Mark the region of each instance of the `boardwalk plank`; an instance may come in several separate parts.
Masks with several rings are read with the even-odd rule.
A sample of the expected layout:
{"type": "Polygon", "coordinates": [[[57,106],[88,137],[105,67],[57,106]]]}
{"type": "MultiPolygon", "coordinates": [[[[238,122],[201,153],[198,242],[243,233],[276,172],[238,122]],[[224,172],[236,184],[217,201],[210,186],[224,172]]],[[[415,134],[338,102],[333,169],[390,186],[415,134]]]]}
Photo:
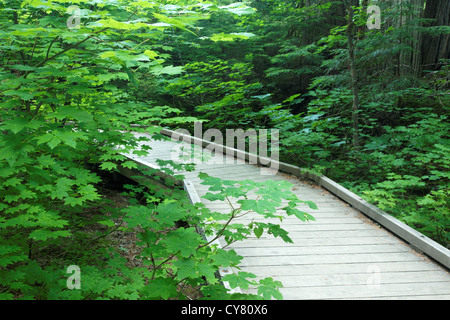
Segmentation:
{"type": "MultiPolygon", "coordinates": [[[[378,289],[373,280],[373,273],[367,272],[362,273],[342,273],[322,275],[293,275],[278,276],[277,279],[282,282],[285,288],[321,287],[350,285],[366,285],[370,286],[374,289],[378,289]]],[[[388,284],[403,284],[426,283],[441,282],[445,284],[450,285],[448,278],[439,271],[411,271],[406,273],[402,272],[380,272],[376,282],[381,286],[388,284]]],[[[259,277],[258,280],[264,277],[259,277]]]]}
{"type": "Polygon", "coordinates": [[[238,254],[246,257],[257,256],[292,256],[321,255],[361,254],[369,252],[372,253],[402,253],[409,252],[410,249],[400,244],[377,244],[355,245],[350,245],[318,246],[318,245],[306,247],[278,246],[266,247],[262,248],[258,247],[248,247],[242,244],[238,243],[232,247],[238,252],[238,254]]]}
{"type": "MultiPolygon", "coordinates": [[[[318,206],[318,210],[311,210],[305,205],[298,207],[316,217],[316,221],[305,223],[294,217],[285,217],[281,223],[278,219],[260,220],[265,222],[278,223],[287,230],[294,243],[287,243],[264,233],[259,240],[255,237],[227,246],[243,256],[241,270],[254,273],[261,277],[271,277],[285,284],[281,291],[285,299],[450,299],[450,276],[448,270],[417,252],[393,234],[385,230],[331,193],[322,188],[303,181],[289,174],[279,172],[274,175],[263,175],[261,168],[232,157],[216,154],[203,163],[198,162],[195,172],[182,172],[186,179],[189,179],[200,197],[208,191],[208,187],[199,183],[203,181],[197,177],[200,171],[223,179],[234,180],[242,180],[249,179],[260,182],[271,180],[286,180],[293,184],[292,190],[300,199],[314,201],[318,206]],[[372,282],[375,277],[380,282],[372,282]]],[[[147,157],[129,156],[148,163],[156,164],[156,158],[177,160],[180,147],[171,141],[154,141],[147,143],[154,148],[147,157]]],[[[229,213],[228,204],[201,199],[203,203],[213,211],[229,213]]],[[[259,215],[250,214],[235,221],[241,223],[249,223],[259,215]]],[[[226,245],[222,238],[219,243],[226,245]]],[[[340,193],[342,188],[336,186],[340,193]]],[[[249,192],[248,197],[255,196],[249,192]]],[[[194,148],[197,153],[201,150],[194,148]]]]}
{"type": "Polygon", "coordinates": [[[288,297],[293,300],[300,299],[347,299],[384,298],[388,297],[393,299],[397,298],[407,299],[407,297],[414,300],[416,295],[428,295],[434,297],[429,299],[436,299],[436,296],[443,294],[448,296],[449,292],[448,289],[449,283],[434,282],[432,283],[412,283],[390,284],[384,284],[376,288],[365,285],[342,285],[325,287],[319,286],[318,287],[314,286],[301,288],[283,288],[281,291],[284,298],[288,297]]]}

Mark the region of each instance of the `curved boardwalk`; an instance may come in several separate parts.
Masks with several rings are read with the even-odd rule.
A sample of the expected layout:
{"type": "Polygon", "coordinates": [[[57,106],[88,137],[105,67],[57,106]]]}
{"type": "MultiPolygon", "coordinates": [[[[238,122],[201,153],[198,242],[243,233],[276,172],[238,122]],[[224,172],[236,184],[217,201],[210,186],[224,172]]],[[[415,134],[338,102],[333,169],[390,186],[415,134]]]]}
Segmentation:
{"type": "MultiPolygon", "coordinates": [[[[220,154],[198,164],[195,171],[182,173],[191,181],[200,197],[207,192],[207,186],[201,185],[197,173],[204,172],[223,179],[265,181],[269,179],[283,179],[293,184],[293,190],[300,199],[314,201],[320,209],[312,210],[305,206],[304,210],[312,214],[317,221],[303,222],[294,217],[288,217],[279,224],[287,230],[294,243],[290,244],[265,234],[259,239],[253,238],[228,246],[244,257],[241,265],[242,269],[262,277],[271,277],[282,282],[284,287],[280,290],[285,300],[292,299],[450,299],[450,275],[447,269],[418,252],[391,233],[378,225],[361,213],[322,188],[291,175],[280,172],[273,175],[261,175],[261,168],[220,154]]],[[[180,153],[180,149],[174,141],[152,141],[150,144],[153,149],[148,157],[127,156],[143,164],[156,164],[156,159],[176,160],[180,153]]],[[[228,205],[201,199],[204,204],[216,211],[230,212],[228,205]]],[[[245,216],[243,222],[248,221],[252,217],[245,216]]]]}

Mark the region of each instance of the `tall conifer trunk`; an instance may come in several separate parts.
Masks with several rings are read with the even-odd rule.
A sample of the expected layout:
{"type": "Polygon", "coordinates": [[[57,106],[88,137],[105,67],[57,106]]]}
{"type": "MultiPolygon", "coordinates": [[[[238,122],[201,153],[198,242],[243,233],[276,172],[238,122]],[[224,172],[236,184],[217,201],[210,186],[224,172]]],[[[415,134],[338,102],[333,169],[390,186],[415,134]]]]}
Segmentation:
{"type": "MultiPolygon", "coordinates": [[[[438,68],[440,59],[450,59],[450,34],[442,34],[438,36],[433,36],[429,34],[424,34],[422,41],[422,66],[423,70],[434,70],[438,68]]],[[[427,0],[424,12],[424,18],[429,19],[434,19],[430,26],[450,26],[450,0],[427,0]]]]}
{"type": "Polygon", "coordinates": [[[359,93],[357,72],[355,60],[355,42],[356,27],[353,21],[353,9],[351,5],[348,8],[348,21],[347,32],[348,54],[349,65],[351,76],[351,84],[353,96],[352,111],[352,140],[353,148],[357,150],[360,148],[359,139],[359,122],[358,118],[359,104],[359,93]]]}

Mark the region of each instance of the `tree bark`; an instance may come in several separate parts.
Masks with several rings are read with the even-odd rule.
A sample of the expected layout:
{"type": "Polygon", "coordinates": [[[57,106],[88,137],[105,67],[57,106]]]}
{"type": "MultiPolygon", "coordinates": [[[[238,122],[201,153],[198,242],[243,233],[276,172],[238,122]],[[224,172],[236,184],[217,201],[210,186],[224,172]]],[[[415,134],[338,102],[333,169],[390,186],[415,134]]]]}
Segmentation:
{"type": "Polygon", "coordinates": [[[359,139],[359,122],[358,118],[359,104],[359,92],[357,74],[355,59],[355,43],[354,45],[356,31],[356,27],[353,21],[353,8],[350,6],[348,9],[348,23],[347,30],[348,54],[349,64],[351,75],[351,85],[353,94],[352,113],[352,143],[354,149],[359,150],[360,146],[359,139]]]}
{"type": "MultiPolygon", "coordinates": [[[[421,48],[422,56],[421,62],[423,70],[435,70],[439,68],[439,59],[450,59],[450,35],[448,34],[432,35],[425,33],[422,38],[422,44],[421,48]]],[[[427,0],[424,12],[424,18],[427,19],[435,19],[429,26],[450,26],[450,0],[427,0]]]]}

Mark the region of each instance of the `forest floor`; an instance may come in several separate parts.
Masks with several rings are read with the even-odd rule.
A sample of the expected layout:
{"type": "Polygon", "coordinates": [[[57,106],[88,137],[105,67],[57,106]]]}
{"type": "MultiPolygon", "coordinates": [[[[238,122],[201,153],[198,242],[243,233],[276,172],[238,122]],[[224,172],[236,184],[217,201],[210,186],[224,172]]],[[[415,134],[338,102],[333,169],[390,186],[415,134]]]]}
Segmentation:
{"type": "MultiPolygon", "coordinates": [[[[107,234],[101,246],[111,247],[123,257],[127,260],[127,266],[131,268],[140,268],[145,267],[152,271],[152,266],[149,264],[145,264],[139,252],[144,248],[136,244],[141,240],[138,238],[139,230],[128,228],[119,228],[110,233],[101,224],[96,224],[90,227],[89,232],[93,234],[100,232],[107,234]]],[[[129,197],[123,194],[124,189],[122,184],[121,186],[122,177],[118,181],[114,180],[112,183],[109,178],[103,188],[102,186],[101,192],[104,199],[114,208],[123,209],[130,205],[129,197]]],[[[187,285],[183,287],[181,285],[178,290],[183,293],[189,299],[195,300],[203,296],[199,287],[192,287],[187,285]]],[[[126,223],[121,217],[114,220],[116,225],[126,227],[126,223]]],[[[99,211],[92,214],[103,214],[100,207],[99,211]]],[[[130,181],[125,181],[128,183],[135,183],[130,181]]]]}

